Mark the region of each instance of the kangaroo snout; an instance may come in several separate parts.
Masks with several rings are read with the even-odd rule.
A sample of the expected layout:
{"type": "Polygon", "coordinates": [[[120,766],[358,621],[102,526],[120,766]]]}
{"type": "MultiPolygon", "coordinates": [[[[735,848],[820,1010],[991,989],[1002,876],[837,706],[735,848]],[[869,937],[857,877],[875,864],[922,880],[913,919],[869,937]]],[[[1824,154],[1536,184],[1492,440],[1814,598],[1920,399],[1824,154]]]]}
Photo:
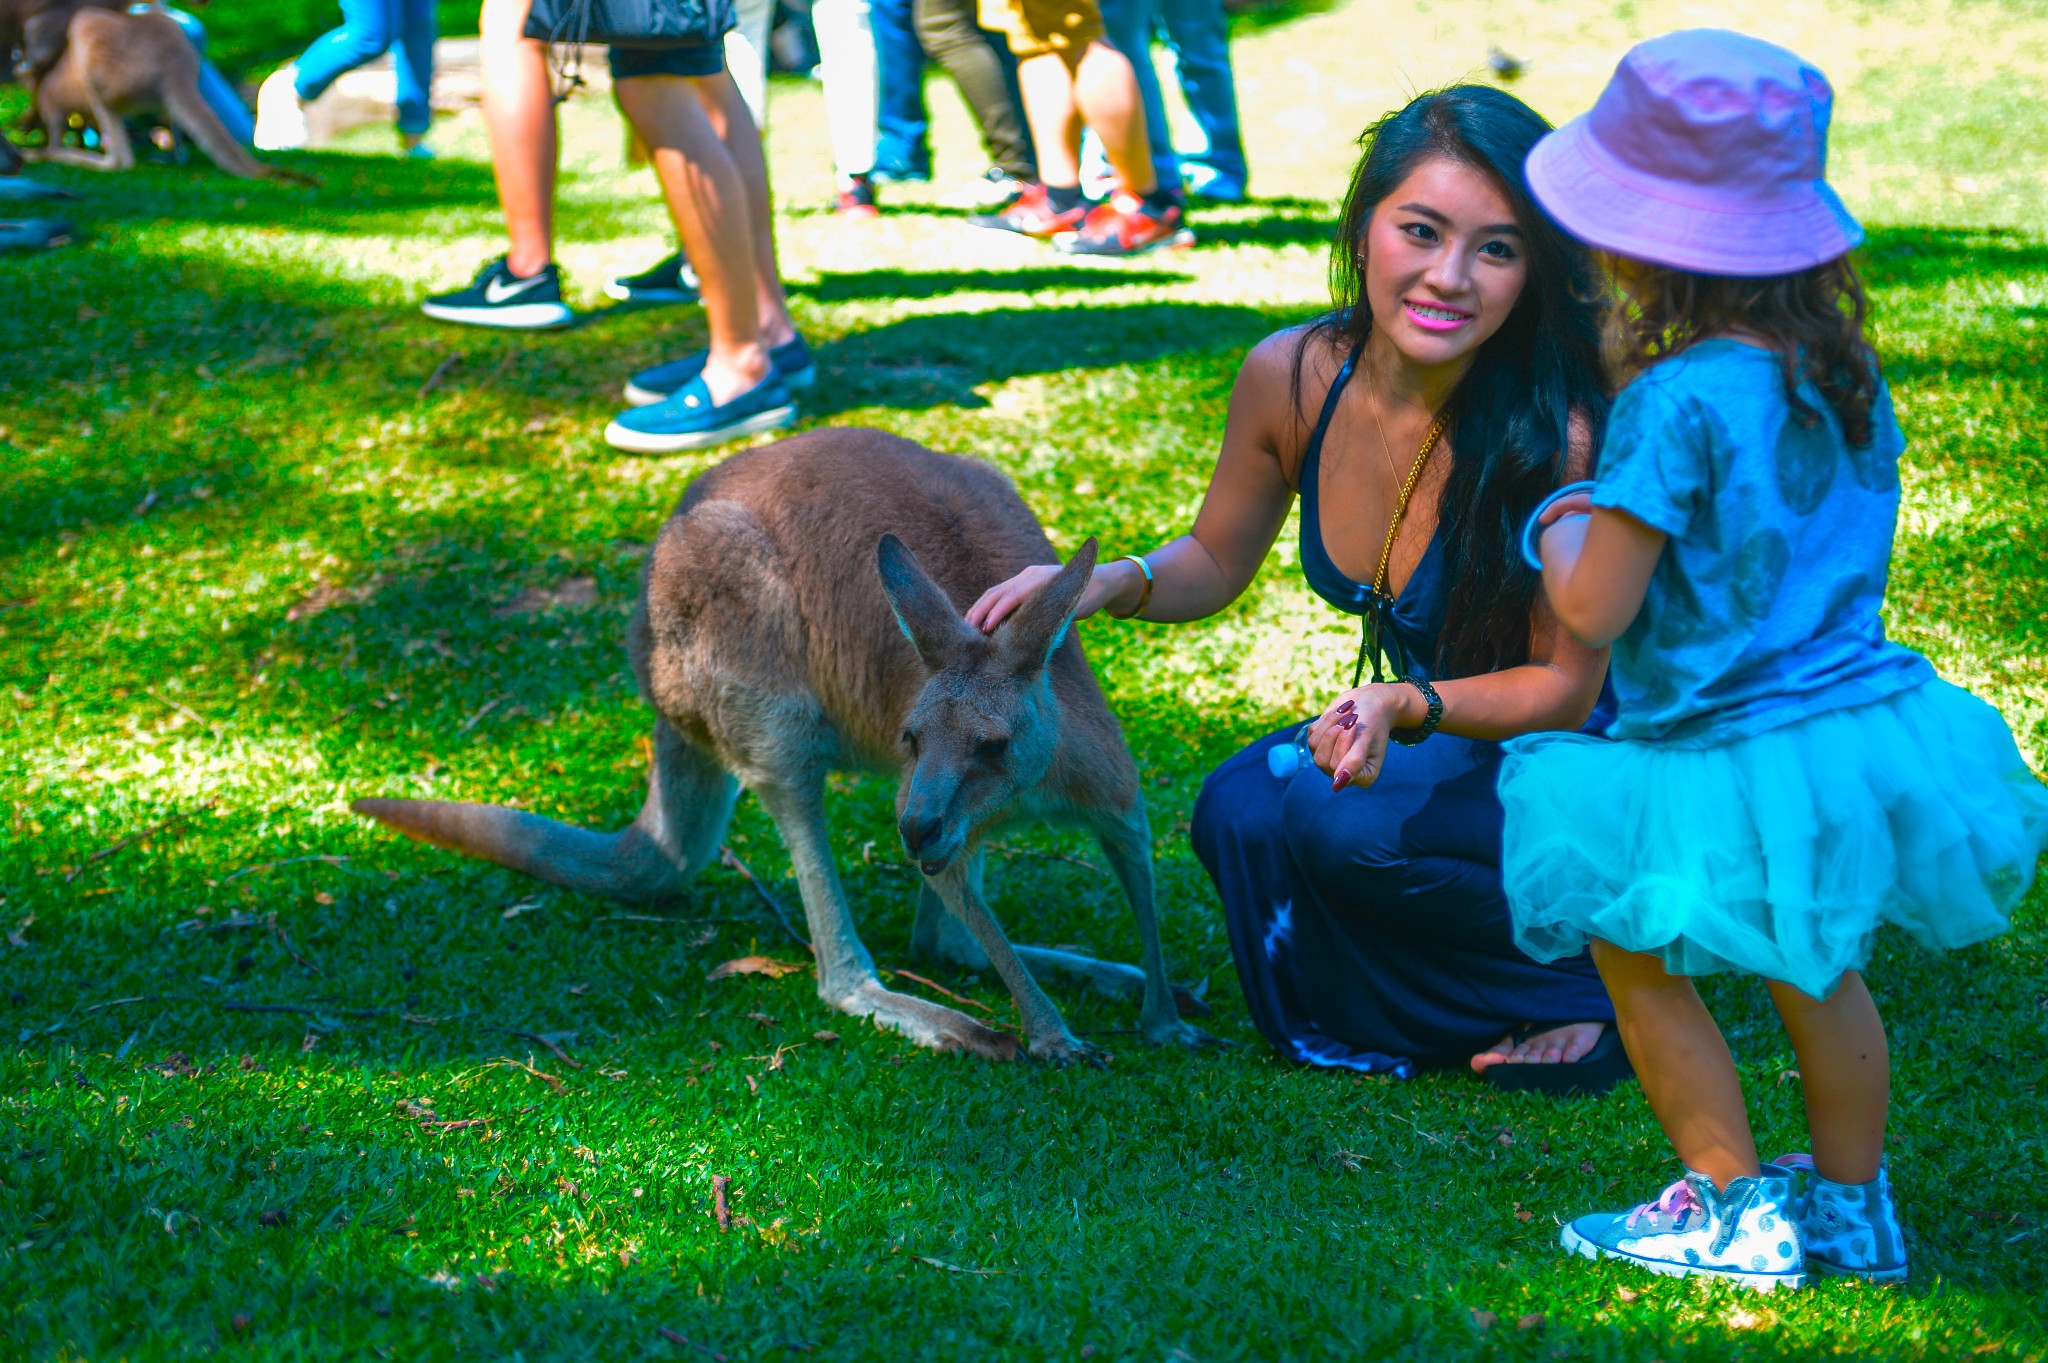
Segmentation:
{"type": "Polygon", "coordinates": [[[934,876],[943,872],[960,849],[965,839],[958,832],[949,832],[943,811],[913,808],[905,811],[898,824],[899,836],[907,853],[918,862],[925,876],[934,876]]]}

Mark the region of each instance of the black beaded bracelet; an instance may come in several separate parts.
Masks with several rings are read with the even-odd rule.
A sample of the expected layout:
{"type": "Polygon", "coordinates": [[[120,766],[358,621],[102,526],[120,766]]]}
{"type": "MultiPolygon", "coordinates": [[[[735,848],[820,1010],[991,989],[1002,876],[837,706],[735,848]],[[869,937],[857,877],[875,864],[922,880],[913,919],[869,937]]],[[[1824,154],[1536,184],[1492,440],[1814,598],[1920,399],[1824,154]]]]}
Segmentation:
{"type": "Polygon", "coordinates": [[[1398,728],[1390,730],[1389,737],[1395,742],[1404,746],[1414,746],[1422,742],[1438,729],[1443,715],[1443,703],[1434,686],[1425,678],[1414,675],[1405,675],[1401,680],[1417,688],[1427,701],[1427,715],[1422,724],[1413,728],[1398,728]]]}

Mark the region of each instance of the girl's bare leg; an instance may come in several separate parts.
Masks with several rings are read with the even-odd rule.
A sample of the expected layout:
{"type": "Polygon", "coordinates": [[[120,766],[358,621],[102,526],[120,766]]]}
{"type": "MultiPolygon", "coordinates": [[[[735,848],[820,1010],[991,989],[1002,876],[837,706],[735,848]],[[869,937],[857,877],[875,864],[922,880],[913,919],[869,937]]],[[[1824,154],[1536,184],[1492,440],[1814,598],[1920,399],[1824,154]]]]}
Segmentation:
{"type": "Polygon", "coordinates": [[[1876,1177],[1883,1148],[1889,1101],[1889,1046],[1879,1015],[1860,974],[1851,971],[1827,1000],[1818,1000],[1786,984],[1770,982],[1770,991],[1798,1059],[1816,1170],[1822,1177],[1843,1184],[1862,1184],[1876,1177]]]}
{"type": "Polygon", "coordinates": [[[1668,973],[1657,956],[1627,951],[1595,939],[1591,953],[1616,1009],[1618,1030],[1650,1105],[1685,1166],[1707,1176],[1721,1189],[1737,1178],[1756,1176],[1760,1166],[1736,1069],[1724,1039],[1689,978],[1668,973]]]}

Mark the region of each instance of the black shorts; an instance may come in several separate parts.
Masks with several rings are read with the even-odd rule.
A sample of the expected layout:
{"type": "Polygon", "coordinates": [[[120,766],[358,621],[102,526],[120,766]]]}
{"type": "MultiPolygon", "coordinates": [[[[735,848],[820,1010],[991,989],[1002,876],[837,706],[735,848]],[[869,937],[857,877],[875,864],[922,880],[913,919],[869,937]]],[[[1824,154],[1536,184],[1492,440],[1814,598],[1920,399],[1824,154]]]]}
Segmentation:
{"type": "Polygon", "coordinates": [[[726,69],[723,42],[713,42],[686,46],[655,48],[613,46],[608,49],[611,76],[615,80],[661,75],[700,78],[716,76],[726,69]]]}

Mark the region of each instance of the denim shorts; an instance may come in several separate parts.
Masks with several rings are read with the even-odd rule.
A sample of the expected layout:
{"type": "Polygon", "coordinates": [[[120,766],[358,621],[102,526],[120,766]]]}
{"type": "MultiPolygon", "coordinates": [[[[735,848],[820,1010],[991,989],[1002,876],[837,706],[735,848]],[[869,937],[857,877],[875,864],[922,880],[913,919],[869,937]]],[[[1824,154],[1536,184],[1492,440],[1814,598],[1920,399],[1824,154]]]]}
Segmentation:
{"type": "Polygon", "coordinates": [[[608,49],[611,75],[614,80],[660,75],[699,78],[715,76],[725,70],[724,47],[722,41],[684,46],[652,48],[613,46],[608,49]]]}

